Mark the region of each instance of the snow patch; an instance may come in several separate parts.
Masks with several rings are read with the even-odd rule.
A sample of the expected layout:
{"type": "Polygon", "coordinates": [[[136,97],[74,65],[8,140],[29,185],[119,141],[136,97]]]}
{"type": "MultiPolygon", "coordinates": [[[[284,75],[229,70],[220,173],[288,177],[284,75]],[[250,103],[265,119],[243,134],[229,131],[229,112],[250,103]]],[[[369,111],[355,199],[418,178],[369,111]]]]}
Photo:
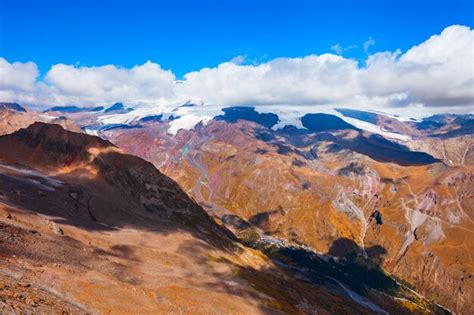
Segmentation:
{"type": "MultiPolygon", "coordinates": [[[[154,115],[163,115],[163,119],[167,119],[172,116],[178,118],[171,121],[168,132],[174,135],[181,129],[188,130],[193,129],[197,124],[201,123],[205,124],[217,116],[223,114],[222,109],[229,106],[205,104],[200,101],[193,102],[189,101],[185,103],[178,103],[158,104],[154,106],[138,106],[132,111],[124,113],[108,114],[99,114],[98,121],[104,125],[113,124],[129,124],[138,122],[142,118],[154,115]]],[[[310,114],[322,113],[333,115],[358,128],[364,130],[381,135],[385,137],[402,141],[407,141],[411,139],[409,135],[404,135],[387,131],[376,125],[353,118],[347,117],[336,111],[334,106],[324,105],[310,106],[304,105],[298,106],[296,105],[288,106],[279,105],[261,105],[253,107],[259,113],[272,113],[278,115],[279,121],[272,129],[276,130],[288,126],[294,126],[298,128],[304,129],[300,119],[305,115],[310,114]]],[[[385,113],[383,114],[401,121],[400,117],[391,116],[385,113]]],[[[86,129],[86,132],[95,133],[86,129]]]]}

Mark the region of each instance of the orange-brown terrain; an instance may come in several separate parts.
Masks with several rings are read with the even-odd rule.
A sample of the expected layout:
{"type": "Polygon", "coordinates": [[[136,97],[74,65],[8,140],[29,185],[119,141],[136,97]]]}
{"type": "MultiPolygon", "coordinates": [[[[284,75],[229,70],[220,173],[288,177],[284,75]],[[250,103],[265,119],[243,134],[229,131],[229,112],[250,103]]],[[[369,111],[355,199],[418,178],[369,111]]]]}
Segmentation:
{"type": "Polygon", "coordinates": [[[58,124],[71,131],[80,132],[80,127],[70,120],[63,116],[43,114],[32,111],[15,103],[0,103],[0,135],[9,134],[21,128],[24,128],[37,121],[58,124]]]}
{"type": "Polygon", "coordinates": [[[182,191],[177,184],[142,159],[123,153],[109,142],[96,137],[67,131],[58,125],[37,123],[0,138],[0,308],[3,313],[133,313],[242,314],[275,313],[327,314],[336,313],[375,313],[386,312],[403,313],[446,312],[439,307],[389,278],[375,266],[357,265],[359,272],[371,273],[382,282],[371,289],[368,282],[352,283],[344,281],[353,277],[344,266],[328,257],[314,256],[310,261],[327,271],[326,275],[314,273],[312,277],[302,278],[309,269],[286,268],[283,260],[271,259],[259,251],[243,246],[229,230],[216,221],[182,191]]]}
{"type": "MultiPolygon", "coordinates": [[[[471,313],[474,309],[474,264],[472,255],[474,244],[473,138],[468,121],[441,117],[448,121],[435,132],[410,122],[395,122],[379,114],[378,123],[393,132],[405,132],[414,138],[408,141],[395,141],[355,128],[341,128],[309,131],[288,127],[274,131],[256,121],[217,119],[173,135],[168,133],[169,121],[156,118],[97,130],[97,134],[113,143],[94,137],[65,132],[61,127],[38,124],[0,138],[0,215],[2,239],[0,247],[6,258],[1,273],[5,284],[0,292],[5,310],[63,309],[72,312],[133,312],[137,304],[141,312],[230,313],[254,313],[280,311],[288,313],[335,312],[445,312],[399,283],[407,285],[455,313],[471,313]],[[133,154],[149,161],[172,181],[154,169],[152,165],[122,152],[133,154]],[[212,304],[204,303],[200,296],[210,296],[212,304]]],[[[0,113],[11,118],[0,129],[6,135],[39,119],[34,112],[3,108],[0,113]]],[[[95,122],[100,114],[84,112],[62,114],[49,111],[48,116],[60,117],[64,127],[74,130],[95,122]]]]}
{"type": "Polygon", "coordinates": [[[334,1],[98,0],[92,1],[0,0],[0,315],[34,314],[325,315],[412,315],[474,315],[474,0],[348,0],[334,1]]]}
{"type": "Polygon", "coordinates": [[[314,248],[318,253],[328,253],[336,240],[343,238],[351,239],[357,246],[350,243],[340,249],[343,257],[355,251],[364,256],[374,256],[368,249],[377,245],[383,254],[377,259],[386,271],[405,281],[424,294],[455,312],[471,314],[474,310],[474,259],[472,255],[474,246],[473,138],[472,134],[441,138],[418,137],[407,144],[398,144],[362,131],[345,130],[303,133],[290,129],[275,132],[256,123],[243,120],[233,123],[214,119],[205,126],[199,125],[191,131],[180,130],[176,136],[168,135],[166,122],[141,123],[141,128],[104,131],[102,135],[127,152],[143,157],[179,183],[183,189],[212,214],[222,219],[237,215],[269,235],[314,248]],[[429,154],[410,151],[409,146],[429,154]]]}

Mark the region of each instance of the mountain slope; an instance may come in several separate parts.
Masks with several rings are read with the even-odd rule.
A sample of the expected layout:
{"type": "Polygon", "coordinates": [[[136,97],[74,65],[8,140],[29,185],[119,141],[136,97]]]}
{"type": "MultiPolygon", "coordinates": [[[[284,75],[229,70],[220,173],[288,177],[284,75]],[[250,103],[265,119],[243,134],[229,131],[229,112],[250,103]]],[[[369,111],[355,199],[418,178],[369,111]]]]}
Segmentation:
{"type": "Polygon", "coordinates": [[[21,128],[25,128],[34,122],[38,121],[59,124],[65,128],[72,131],[80,132],[80,128],[73,122],[65,117],[59,116],[54,116],[37,113],[26,109],[18,104],[14,103],[0,103],[0,135],[9,134],[21,128]]]}
{"type": "MultiPolygon", "coordinates": [[[[235,215],[254,224],[269,235],[314,248],[319,253],[328,253],[334,242],[341,238],[351,239],[360,249],[361,254],[370,256],[367,249],[377,245],[383,247],[386,252],[381,263],[384,268],[441,303],[459,312],[469,312],[474,307],[470,298],[474,291],[473,271],[474,265],[470,252],[474,245],[470,236],[474,233],[472,199],[474,178],[468,155],[463,165],[445,164],[426,153],[412,151],[406,146],[363,131],[344,130],[326,131],[314,133],[293,128],[275,131],[256,123],[243,120],[229,122],[212,121],[188,131],[181,131],[175,136],[167,134],[167,122],[154,121],[142,124],[142,128],[105,131],[103,135],[123,150],[140,156],[152,162],[161,170],[174,179],[210,213],[223,219],[231,215],[235,215]]],[[[349,255],[354,250],[350,246],[342,251],[349,255]]]]}
{"type": "Polygon", "coordinates": [[[68,310],[74,313],[129,313],[133,312],[150,313],[174,312],[200,314],[212,312],[225,313],[346,313],[374,313],[374,303],[381,303],[388,310],[404,313],[411,309],[421,311],[418,300],[401,302],[394,298],[375,296],[372,302],[361,302],[351,297],[343,287],[334,283],[328,284],[298,280],[295,275],[279,267],[260,252],[241,246],[227,229],[219,225],[174,182],[142,159],[122,153],[109,142],[96,137],[66,131],[57,125],[36,123],[25,129],[0,137],[0,252],[1,258],[0,272],[2,305],[3,311],[68,310]]]}
{"type": "MultiPolygon", "coordinates": [[[[220,220],[243,239],[249,237],[255,241],[255,230],[262,234],[263,242],[247,244],[263,251],[273,259],[293,262],[290,269],[284,268],[285,272],[314,268],[313,264],[294,265],[292,248],[296,244],[313,249],[320,255],[345,260],[354,256],[364,264],[379,266],[438,302],[458,312],[469,312],[474,307],[470,298],[473,293],[473,261],[469,254],[474,245],[470,236],[474,229],[472,223],[473,137],[469,130],[469,116],[440,115],[429,119],[430,125],[439,124],[438,129],[423,129],[416,120],[402,120],[387,115],[356,111],[344,113],[352,117],[349,126],[345,117],[323,114],[306,116],[316,129],[280,125],[279,116],[270,112],[261,114],[248,107],[232,107],[205,123],[199,123],[192,129],[169,134],[170,127],[179,114],[187,115],[184,110],[196,109],[196,105],[185,105],[171,116],[148,111],[149,118],[141,119],[140,112],[112,113],[108,117],[113,121],[123,116],[129,118],[120,124],[102,124],[102,112],[66,114],[83,128],[108,139],[125,152],[139,156],[151,162],[164,173],[178,182],[182,188],[212,216],[220,220]],[[275,238],[283,241],[290,250],[268,250],[266,242],[273,244],[275,238]],[[375,134],[371,132],[375,127],[380,129],[375,134]],[[362,124],[366,119],[371,127],[362,124]],[[328,115],[333,120],[325,122],[328,115]]],[[[30,165],[57,165],[47,172],[68,174],[75,170],[82,176],[89,174],[95,178],[107,169],[99,166],[116,160],[98,153],[104,150],[110,153],[119,150],[106,141],[100,151],[100,141],[78,153],[67,137],[58,141],[69,143],[67,148],[51,144],[39,150],[52,152],[47,159],[33,151],[23,150],[14,158],[18,161],[27,158],[30,165]],[[60,164],[51,159],[58,149],[62,150],[60,164]],[[99,155],[101,159],[88,160],[99,155]]],[[[118,175],[114,171],[105,185],[92,185],[90,191],[108,195],[104,188],[111,184],[127,191],[137,172],[118,175]]],[[[106,208],[100,208],[107,214],[97,219],[96,211],[84,212],[84,218],[108,221],[115,216],[106,208]]],[[[156,203],[150,206],[145,202],[139,207],[150,213],[156,213],[156,203]]],[[[358,290],[348,279],[333,277],[350,289],[358,290]]],[[[117,216],[117,222],[129,221],[131,211],[117,216]]],[[[353,260],[347,260],[348,267],[334,266],[330,270],[353,269],[353,260]]],[[[126,169],[131,162],[115,162],[119,169],[126,169]]],[[[314,279],[299,271],[296,277],[314,279]]],[[[319,283],[324,272],[315,270],[319,283]]],[[[389,303],[381,308],[389,309],[395,306],[389,303]]],[[[133,195],[140,195],[144,192],[140,188],[133,195]]],[[[378,306],[381,298],[372,297],[378,306]]]]}

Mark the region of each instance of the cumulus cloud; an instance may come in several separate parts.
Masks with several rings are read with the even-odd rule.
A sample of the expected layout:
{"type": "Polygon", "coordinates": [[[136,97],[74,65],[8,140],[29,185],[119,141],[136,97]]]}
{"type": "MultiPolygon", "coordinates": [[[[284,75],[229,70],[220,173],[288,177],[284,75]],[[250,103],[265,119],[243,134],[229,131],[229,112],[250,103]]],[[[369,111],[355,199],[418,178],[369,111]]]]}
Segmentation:
{"type": "Polygon", "coordinates": [[[45,82],[55,91],[52,91],[59,103],[71,103],[83,105],[94,103],[108,103],[118,101],[137,103],[144,102],[154,102],[174,98],[174,84],[175,78],[174,74],[170,71],[163,70],[158,64],[148,61],[145,64],[128,69],[111,65],[96,67],[77,67],[69,65],[60,64],[54,65],[45,77],[45,82]]]}
{"type": "Polygon", "coordinates": [[[355,61],[330,54],[325,54],[320,56],[313,55],[302,58],[280,58],[256,66],[250,65],[238,65],[231,63],[224,63],[215,68],[208,68],[186,74],[184,83],[178,87],[177,92],[186,98],[190,98],[197,95],[206,102],[225,105],[294,104],[318,104],[341,101],[351,96],[354,89],[355,81],[354,75],[357,69],[357,65],[355,61]]]}
{"type": "Polygon", "coordinates": [[[39,72],[36,65],[32,62],[22,63],[18,62],[10,63],[5,58],[0,58],[0,100],[13,101],[25,100],[27,95],[30,95],[31,100],[31,93],[35,94],[36,86],[35,82],[39,74],[39,72]],[[18,97],[21,95],[25,97],[18,97]]]}
{"type": "MultiPolygon", "coordinates": [[[[112,65],[96,67],[84,67],[60,64],[54,65],[46,74],[44,80],[38,82],[38,70],[34,63],[10,63],[0,57],[0,99],[13,100],[29,104],[39,104],[44,106],[63,105],[87,105],[104,104],[120,101],[130,104],[162,104],[174,104],[191,99],[200,99],[206,104],[217,106],[246,105],[261,106],[281,106],[287,110],[303,106],[331,106],[364,107],[374,109],[399,109],[419,112],[446,111],[472,111],[474,104],[474,31],[468,27],[453,25],[404,53],[400,51],[375,53],[368,56],[365,64],[359,65],[357,61],[333,54],[311,55],[299,58],[279,58],[259,64],[247,64],[244,56],[238,56],[213,68],[205,68],[185,74],[184,79],[177,84],[175,76],[171,71],[162,69],[159,64],[150,62],[128,69],[112,65]]],[[[376,43],[372,38],[362,45],[366,51],[376,43]]],[[[339,55],[344,48],[337,44],[330,48],[339,55]]]]}
{"type": "Polygon", "coordinates": [[[393,103],[397,106],[401,104],[420,103],[426,106],[461,106],[468,105],[472,107],[474,102],[474,31],[462,26],[452,26],[445,29],[441,34],[432,36],[431,38],[417,46],[412,47],[403,55],[400,51],[379,53],[369,56],[366,67],[360,70],[360,84],[365,95],[374,96],[404,95],[404,102],[393,103]]]}
{"type": "Polygon", "coordinates": [[[175,99],[174,87],[176,77],[170,70],[164,70],[157,64],[149,61],[142,65],[128,69],[112,65],[108,65],[96,67],[79,67],[71,65],[59,64],[54,65],[46,74],[43,82],[35,81],[39,74],[36,66],[33,62],[23,63],[11,63],[0,57],[0,95],[2,100],[9,101],[16,101],[34,105],[50,106],[55,105],[66,105],[89,106],[99,104],[107,104],[119,101],[130,103],[155,103],[164,102],[175,99]]]}

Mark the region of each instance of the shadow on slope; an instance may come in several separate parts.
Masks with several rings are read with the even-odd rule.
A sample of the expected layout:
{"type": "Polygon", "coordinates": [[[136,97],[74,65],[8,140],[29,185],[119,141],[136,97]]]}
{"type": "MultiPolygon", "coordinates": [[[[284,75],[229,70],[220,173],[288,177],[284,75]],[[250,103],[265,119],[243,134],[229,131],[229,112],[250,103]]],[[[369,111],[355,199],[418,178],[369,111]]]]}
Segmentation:
{"type": "MultiPolygon", "coordinates": [[[[367,156],[379,162],[390,162],[405,166],[416,165],[425,165],[439,162],[439,160],[426,153],[422,152],[411,151],[407,146],[388,140],[381,135],[373,134],[366,135],[362,132],[358,132],[355,136],[348,136],[344,134],[325,132],[310,133],[294,132],[290,129],[286,128],[279,131],[278,134],[282,136],[287,141],[302,151],[305,147],[312,147],[321,142],[329,142],[328,148],[330,153],[336,153],[342,150],[350,150],[367,156]]],[[[272,137],[266,136],[267,142],[276,145],[281,145],[276,137],[272,137]]],[[[261,136],[259,139],[264,140],[261,136]]]]}
{"type": "Polygon", "coordinates": [[[426,153],[411,151],[408,147],[388,140],[379,135],[373,134],[368,137],[359,134],[355,139],[347,140],[345,139],[337,143],[341,144],[344,147],[368,156],[377,161],[382,162],[392,162],[403,166],[418,165],[425,165],[439,162],[439,160],[426,153]]]}
{"type": "Polygon", "coordinates": [[[372,124],[377,124],[378,120],[379,119],[378,114],[371,112],[342,108],[336,108],[335,110],[347,117],[348,117],[352,118],[371,123],[372,124]]]}
{"type": "Polygon", "coordinates": [[[259,113],[252,107],[237,106],[235,107],[222,108],[224,115],[217,116],[213,119],[218,120],[223,120],[230,123],[234,123],[240,120],[244,120],[251,121],[266,127],[269,128],[273,127],[274,125],[278,123],[279,119],[277,115],[272,113],[259,113]]]}
{"type": "Polygon", "coordinates": [[[346,238],[339,238],[333,242],[327,253],[321,256],[299,247],[287,247],[279,248],[275,253],[271,250],[267,252],[271,258],[277,259],[287,265],[296,268],[297,272],[302,272],[310,281],[318,283],[324,281],[335,282],[330,279],[335,279],[348,286],[353,290],[362,295],[366,294],[368,290],[375,289],[389,293],[394,294],[398,288],[397,282],[384,273],[380,266],[383,262],[386,251],[382,246],[376,245],[366,249],[367,256],[365,256],[362,249],[353,240],[346,238]]]}
{"type": "Polygon", "coordinates": [[[29,127],[8,135],[0,137],[0,202],[24,209],[56,217],[55,221],[91,230],[111,230],[124,227],[131,227],[150,230],[160,233],[168,233],[178,230],[186,231],[216,246],[233,248],[235,238],[227,229],[216,224],[202,208],[185,194],[176,182],[159,172],[152,164],[137,157],[121,153],[109,142],[96,137],[66,131],[59,126],[41,123],[35,123],[29,127]]]}
{"type": "Polygon", "coordinates": [[[401,285],[393,278],[384,272],[381,266],[387,252],[382,246],[376,245],[363,249],[352,240],[347,238],[340,238],[334,241],[326,254],[320,255],[310,250],[306,247],[265,240],[261,239],[248,242],[248,244],[263,251],[275,264],[293,276],[313,286],[325,289],[330,292],[339,292],[338,294],[346,297],[369,309],[369,313],[385,313],[410,314],[414,312],[428,312],[436,314],[450,314],[447,310],[418,295],[411,290],[401,285]],[[409,303],[398,303],[403,300],[409,303]]]}
{"type": "Polygon", "coordinates": [[[306,128],[311,132],[317,132],[331,130],[359,130],[359,129],[348,123],[336,116],[328,114],[316,113],[318,114],[305,114],[301,119],[302,125],[306,128]]]}

